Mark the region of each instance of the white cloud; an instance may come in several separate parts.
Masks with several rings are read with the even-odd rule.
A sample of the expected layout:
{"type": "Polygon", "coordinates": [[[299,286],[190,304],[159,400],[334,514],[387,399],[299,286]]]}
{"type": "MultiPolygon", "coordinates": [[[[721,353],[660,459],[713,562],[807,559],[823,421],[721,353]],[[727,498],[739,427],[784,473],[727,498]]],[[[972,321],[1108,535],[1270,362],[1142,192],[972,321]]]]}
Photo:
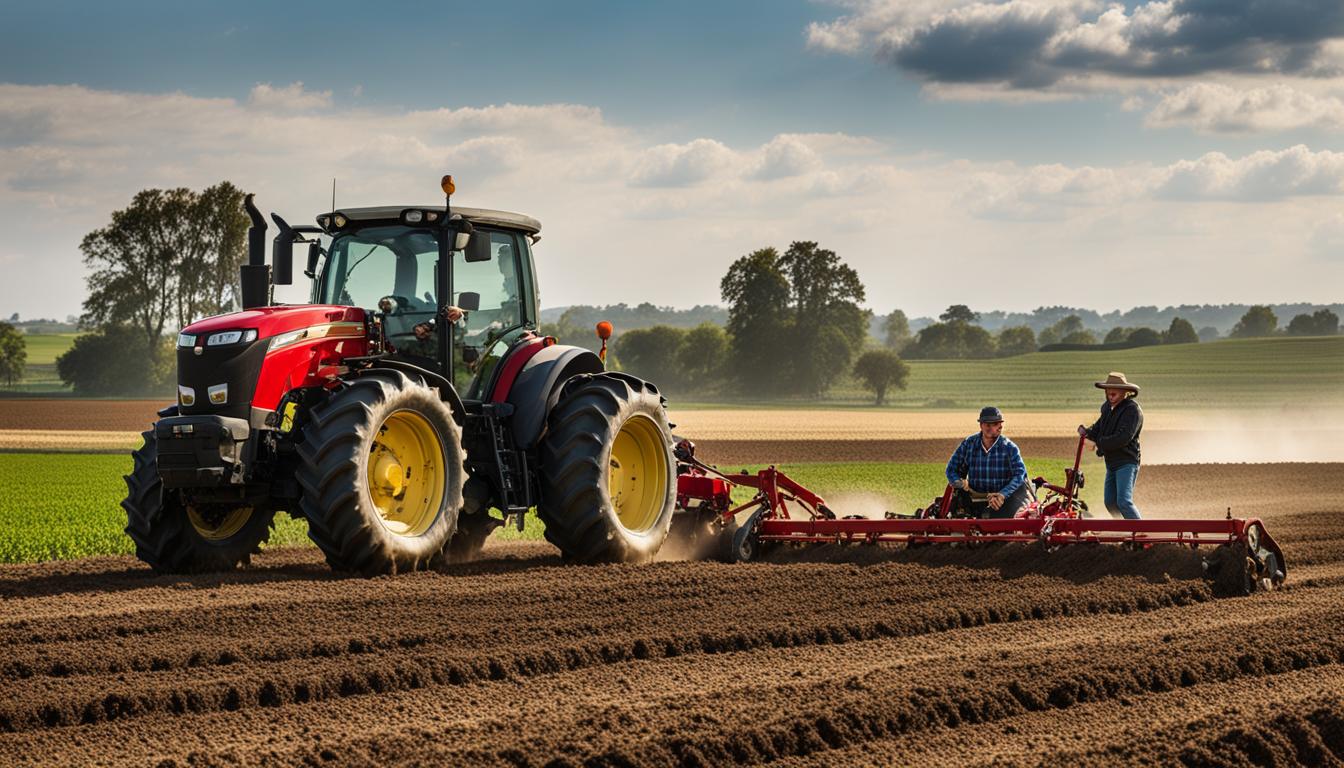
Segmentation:
{"type": "Polygon", "coordinates": [[[268,83],[259,83],[251,89],[249,100],[253,105],[261,108],[291,111],[303,111],[330,107],[332,103],[332,94],[330,90],[314,92],[305,90],[302,82],[298,81],[282,87],[275,87],[268,83]]]}
{"type": "Polygon", "coordinates": [[[1314,152],[1301,144],[1281,151],[1259,151],[1240,158],[1230,158],[1220,152],[1209,153],[1193,161],[1180,161],[1167,168],[1163,179],[1154,191],[1166,198],[1258,201],[1273,201],[1295,196],[1334,195],[1344,191],[1344,153],[1327,151],[1314,152]]]}
{"type": "Polygon", "coordinates": [[[751,175],[755,178],[766,180],[798,176],[822,168],[822,160],[808,144],[796,136],[783,135],[777,137],[763,147],[759,163],[751,175]]]}
{"type": "Polygon", "coordinates": [[[677,187],[693,185],[731,172],[740,160],[737,154],[718,141],[701,138],[685,144],[665,144],[649,148],[641,154],[631,172],[630,181],[636,186],[659,187],[677,187]]]}
{"type": "Polygon", "coordinates": [[[1162,128],[1181,126],[1191,127],[1202,133],[1257,133],[1312,128],[1336,131],[1344,129],[1344,99],[1331,95],[1318,95],[1281,83],[1263,87],[1244,89],[1217,83],[1197,83],[1163,95],[1160,101],[1148,115],[1145,122],[1149,127],[1162,128]]]}

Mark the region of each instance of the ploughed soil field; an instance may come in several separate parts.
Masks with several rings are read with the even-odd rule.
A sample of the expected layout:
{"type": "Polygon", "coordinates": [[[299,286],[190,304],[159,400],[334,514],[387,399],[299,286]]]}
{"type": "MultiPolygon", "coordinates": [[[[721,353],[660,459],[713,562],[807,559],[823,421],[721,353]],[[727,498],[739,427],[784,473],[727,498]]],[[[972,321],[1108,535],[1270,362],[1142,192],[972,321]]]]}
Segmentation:
{"type": "Polygon", "coordinates": [[[1076,547],[1045,553],[1028,547],[782,550],[757,565],[681,562],[589,567],[565,566],[545,543],[492,544],[482,560],[433,572],[369,579],[333,576],[314,550],[267,550],[242,572],[158,578],[128,557],[0,567],[0,764],[310,765],[469,764],[527,765],[912,764],[1334,764],[1344,759],[1344,520],[1339,465],[1258,466],[1239,482],[1235,468],[1161,467],[1140,479],[1151,515],[1218,506],[1229,486],[1258,511],[1284,548],[1290,571],[1285,589],[1241,598],[1214,597],[1191,551],[1162,546],[1138,551],[1076,547]]]}

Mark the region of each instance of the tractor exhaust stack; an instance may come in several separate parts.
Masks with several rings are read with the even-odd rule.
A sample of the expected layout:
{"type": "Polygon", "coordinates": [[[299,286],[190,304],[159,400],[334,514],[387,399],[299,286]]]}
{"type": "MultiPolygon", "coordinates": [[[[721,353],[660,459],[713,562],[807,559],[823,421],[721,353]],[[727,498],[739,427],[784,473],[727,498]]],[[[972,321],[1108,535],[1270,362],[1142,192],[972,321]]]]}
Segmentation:
{"type": "Polygon", "coordinates": [[[251,226],[248,231],[248,261],[240,267],[241,299],[244,310],[270,305],[270,271],[265,259],[265,234],[267,227],[264,218],[253,202],[254,195],[250,193],[245,196],[244,207],[251,221],[251,226]]]}

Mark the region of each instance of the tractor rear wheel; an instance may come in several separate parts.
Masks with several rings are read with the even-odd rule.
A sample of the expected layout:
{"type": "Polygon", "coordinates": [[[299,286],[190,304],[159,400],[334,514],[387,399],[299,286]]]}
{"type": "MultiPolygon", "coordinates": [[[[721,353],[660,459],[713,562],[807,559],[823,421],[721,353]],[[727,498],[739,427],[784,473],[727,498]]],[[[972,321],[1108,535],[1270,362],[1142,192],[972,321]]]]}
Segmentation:
{"type": "Polygon", "coordinates": [[[313,410],[298,451],[301,462],[296,475],[301,488],[300,509],[308,522],[309,534],[334,569],[372,575],[427,568],[452,537],[463,502],[464,469],[460,430],[447,406],[434,389],[397,371],[379,369],[354,379],[313,410]]]}
{"type": "Polygon", "coordinates": [[[128,522],[125,531],[135,544],[137,556],[158,573],[182,573],[229,570],[250,562],[250,556],[259,552],[260,545],[267,540],[275,512],[245,505],[186,504],[178,492],[164,490],[158,471],[158,455],[155,435],[153,429],[143,433],[144,445],[133,453],[133,468],[131,474],[125,476],[129,495],[120,503],[127,513],[128,522]]]}
{"type": "Polygon", "coordinates": [[[580,563],[649,561],[667,538],[675,506],[676,481],[671,432],[661,398],[653,385],[623,374],[607,373],[571,378],[550,415],[547,434],[541,446],[539,518],[543,521],[545,538],[560,549],[566,560],[580,563]]]}

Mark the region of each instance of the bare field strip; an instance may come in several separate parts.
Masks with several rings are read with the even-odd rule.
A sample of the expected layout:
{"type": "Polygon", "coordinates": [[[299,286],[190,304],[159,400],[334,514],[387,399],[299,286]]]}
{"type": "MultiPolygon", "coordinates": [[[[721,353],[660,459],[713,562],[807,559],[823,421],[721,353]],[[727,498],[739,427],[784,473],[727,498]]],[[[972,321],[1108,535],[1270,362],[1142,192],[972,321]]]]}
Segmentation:
{"type": "Polygon", "coordinates": [[[129,556],[0,567],[0,688],[0,764],[325,765],[415,764],[554,765],[782,765],[1171,764],[1234,765],[1273,757],[1279,764],[1327,764],[1344,758],[1344,514],[1338,465],[1146,467],[1139,485],[1169,503],[1215,510],[1229,490],[1256,508],[1284,548],[1292,572],[1286,589],[1245,598],[1215,598],[1201,579],[1193,553],[1176,547],[1137,551],[1067,549],[1044,555],[1029,547],[929,550],[833,549],[810,563],[804,551],[752,566],[673,561],[644,566],[567,567],[545,543],[493,543],[480,561],[431,572],[368,580],[331,575],[315,550],[265,550],[246,571],[186,577],[154,576],[129,556]]]}
{"type": "MultiPolygon", "coordinates": [[[[723,463],[866,461],[932,461],[951,453],[955,439],[975,432],[975,413],[941,411],[915,412],[884,410],[673,410],[670,414],[677,434],[707,447],[706,459],[723,463]]],[[[1143,439],[1145,464],[1344,461],[1344,449],[1340,448],[1326,418],[1310,419],[1296,412],[1258,412],[1229,415],[1190,411],[1158,411],[1147,414],[1143,439]]],[[[73,451],[118,452],[133,450],[162,403],[151,401],[41,400],[0,399],[0,451],[73,451]]],[[[1079,423],[1090,423],[1092,411],[1011,412],[1004,432],[1021,445],[1028,456],[1068,457],[1073,449],[1072,429],[1079,423]]]]}

